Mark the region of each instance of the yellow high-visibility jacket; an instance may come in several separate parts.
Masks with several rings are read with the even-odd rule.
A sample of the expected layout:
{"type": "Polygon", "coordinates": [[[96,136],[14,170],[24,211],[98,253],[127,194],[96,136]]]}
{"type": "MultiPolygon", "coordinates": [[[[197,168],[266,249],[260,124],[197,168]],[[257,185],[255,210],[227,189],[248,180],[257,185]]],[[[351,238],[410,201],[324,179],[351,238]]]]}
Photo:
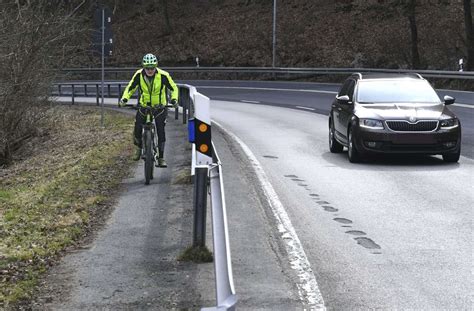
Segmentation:
{"type": "Polygon", "coordinates": [[[177,102],[179,94],[178,88],[170,76],[168,72],[157,68],[154,77],[147,77],[143,68],[136,71],[123,93],[122,98],[129,100],[139,86],[141,95],[139,101],[140,106],[147,106],[147,103],[151,103],[152,107],[167,105],[166,88],[171,91],[171,100],[175,99],[177,102]]]}

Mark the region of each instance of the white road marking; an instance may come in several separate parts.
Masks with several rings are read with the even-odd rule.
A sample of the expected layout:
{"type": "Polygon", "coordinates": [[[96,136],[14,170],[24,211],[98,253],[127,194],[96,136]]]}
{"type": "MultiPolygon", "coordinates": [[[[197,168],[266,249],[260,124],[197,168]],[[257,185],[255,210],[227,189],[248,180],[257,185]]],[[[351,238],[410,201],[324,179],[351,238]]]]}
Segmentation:
{"type": "Polygon", "coordinates": [[[297,273],[299,280],[297,287],[299,296],[303,304],[307,306],[310,310],[326,310],[322,296],[315,277],[300,241],[286,211],[263,169],[260,163],[247,145],[234,134],[226,129],[218,122],[212,121],[212,123],[218,126],[228,135],[239,144],[252,164],[258,179],[262,186],[265,195],[269,203],[278,225],[278,229],[280,233],[280,237],[284,243],[289,257],[290,265],[297,273]]]}
{"type": "Polygon", "coordinates": [[[236,89],[253,90],[257,90],[278,91],[299,92],[321,93],[328,94],[337,94],[337,92],[329,91],[318,90],[300,89],[290,89],[270,88],[250,87],[238,87],[218,86],[196,86],[196,88],[214,88],[221,89],[219,88],[228,89],[236,89]]]}
{"type": "Polygon", "coordinates": [[[474,105],[471,105],[459,103],[455,103],[453,104],[452,105],[452,106],[456,106],[460,107],[469,108],[473,109],[474,107],[474,105]]]}
{"type": "Polygon", "coordinates": [[[316,109],[313,108],[301,106],[296,106],[296,108],[298,108],[308,110],[314,111],[316,109]]]}
{"type": "Polygon", "coordinates": [[[260,103],[260,101],[256,101],[246,100],[241,100],[241,102],[251,103],[255,103],[256,104],[260,103]]]}

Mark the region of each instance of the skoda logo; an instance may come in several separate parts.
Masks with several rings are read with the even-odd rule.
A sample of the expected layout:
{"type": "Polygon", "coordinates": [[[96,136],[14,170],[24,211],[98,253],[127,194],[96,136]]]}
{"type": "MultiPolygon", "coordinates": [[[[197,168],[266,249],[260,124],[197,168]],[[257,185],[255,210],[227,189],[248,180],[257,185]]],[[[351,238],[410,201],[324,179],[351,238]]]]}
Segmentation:
{"type": "Polygon", "coordinates": [[[412,123],[416,122],[416,117],[412,116],[410,116],[409,119],[410,122],[412,123]]]}

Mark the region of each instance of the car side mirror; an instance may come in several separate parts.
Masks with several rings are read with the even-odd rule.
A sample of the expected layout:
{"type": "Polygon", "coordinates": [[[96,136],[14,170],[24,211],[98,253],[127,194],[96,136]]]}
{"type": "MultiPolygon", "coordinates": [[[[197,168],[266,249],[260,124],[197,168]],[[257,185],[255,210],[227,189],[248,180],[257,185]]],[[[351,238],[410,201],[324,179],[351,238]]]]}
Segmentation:
{"type": "Polygon", "coordinates": [[[450,96],[446,95],[445,97],[444,95],[444,104],[446,105],[450,105],[454,103],[455,102],[455,98],[454,98],[450,96]]]}
{"type": "Polygon", "coordinates": [[[340,96],[336,96],[336,99],[342,103],[347,104],[349,104],[350,99],[348,95],[344,95],[340,96]]]}

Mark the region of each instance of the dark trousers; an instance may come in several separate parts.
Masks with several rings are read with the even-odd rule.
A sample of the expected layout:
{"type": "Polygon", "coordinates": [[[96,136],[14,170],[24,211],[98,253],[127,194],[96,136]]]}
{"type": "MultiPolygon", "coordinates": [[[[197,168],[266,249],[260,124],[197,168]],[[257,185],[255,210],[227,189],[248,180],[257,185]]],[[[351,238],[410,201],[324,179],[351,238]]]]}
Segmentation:
{"type": "MultiPolygon", "coordinates": [[[[155,122],[157,130],[158,138],[158,146],[161,152],[164,148],[164,142],[166,141],[165,130],[166,120],[168,112],[167,108],[153,109],[153,114],[155,118],[155,122]]],[[[134,129],[134,144],[141,148],[142,146],[142,131],[143,125],[146,121],[146,117],[144,112],[141,107],[137,112],[136,117],[134,129]]]]}

